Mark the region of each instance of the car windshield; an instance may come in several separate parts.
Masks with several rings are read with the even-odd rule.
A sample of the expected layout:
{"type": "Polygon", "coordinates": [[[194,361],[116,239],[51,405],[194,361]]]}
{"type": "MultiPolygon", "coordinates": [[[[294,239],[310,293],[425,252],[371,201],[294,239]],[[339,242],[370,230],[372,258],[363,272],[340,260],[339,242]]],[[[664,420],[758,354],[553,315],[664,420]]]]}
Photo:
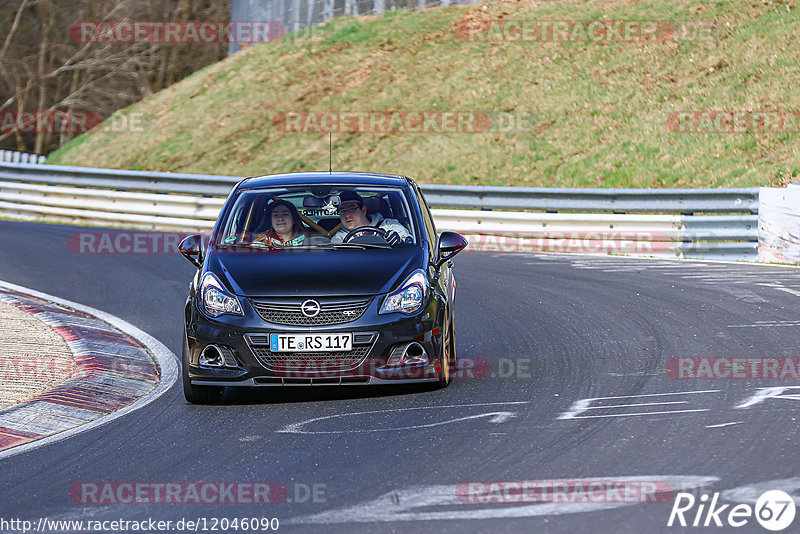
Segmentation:
{"type": "Polygon", "coordinates": [[[419,227],[409,207],[409,201],[403,189],[395,187],[338,185],[313,185],[243,190],[237,195],[214,237],[213,246],[217,248],[229,248],[245,247],[251,249],[278,250],[283,249],[344,248],[370,250],[414,246],[419,243],[419,227]]]}

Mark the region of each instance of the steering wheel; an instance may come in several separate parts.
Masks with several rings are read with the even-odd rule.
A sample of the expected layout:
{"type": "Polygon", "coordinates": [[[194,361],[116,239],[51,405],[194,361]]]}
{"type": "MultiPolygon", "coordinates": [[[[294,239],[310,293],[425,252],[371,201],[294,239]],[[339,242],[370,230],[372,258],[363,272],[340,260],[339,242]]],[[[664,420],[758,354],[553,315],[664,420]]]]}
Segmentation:
{"type": "Polygon", "coordinates": [[[369,237],[379,237],[385,241],[384,238],[387,232],[383,229],[375,226],[366,225],[364,226],[358,227],[350,231],[343,240],[343,243],[351,242],[355,238],[368,236],[369,237]]]}

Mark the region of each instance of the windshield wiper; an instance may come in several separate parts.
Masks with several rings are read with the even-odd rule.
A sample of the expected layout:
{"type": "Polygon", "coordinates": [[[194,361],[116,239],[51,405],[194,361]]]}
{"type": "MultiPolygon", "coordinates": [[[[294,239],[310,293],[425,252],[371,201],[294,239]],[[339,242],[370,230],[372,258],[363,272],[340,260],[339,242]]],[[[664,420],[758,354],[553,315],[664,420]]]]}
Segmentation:
{"type": "Polygon", "coordinates": [[[283,247],[278,247],[274,245],[269,244],[259,245],[255,245],[248,243],[219,243],[213,247],[218,249],[222,248],[226,249],[233,248],[245,248],[257,250],[279,250],[283,247]]]}
{"type": "Polygon", "coordinates": [[[352,243],[330,244],[331,248],[351,248],[374,249],[389,249],[393,248],[388,244],[384,245],[371,243],[356,243],[350,242],[352,243]]]}
{"type": "Polygon", "coordinates": [[[307,249],[320,248],[331,249],[335,248],[350,249],[391,249],[392,247],[386,243],[386,245],[370,243],[342,243],[338,244],[328,243],[321,243],[313,245],[308,245],[289,247],[280,247],[273,245],[255,245],[248,243],[222,243],[214,245],[214,248],[220,249],[241,248],[245,248],[257,250],[288,250],[307,249]]]}

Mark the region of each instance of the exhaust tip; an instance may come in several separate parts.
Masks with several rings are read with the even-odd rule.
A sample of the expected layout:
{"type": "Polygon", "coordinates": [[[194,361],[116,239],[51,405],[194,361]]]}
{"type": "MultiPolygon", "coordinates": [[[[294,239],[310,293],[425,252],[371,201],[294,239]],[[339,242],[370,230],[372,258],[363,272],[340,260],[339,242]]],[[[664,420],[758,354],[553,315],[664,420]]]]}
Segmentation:
{"type": "Polygon", "coordinates": [[[201,353],[199,361],[200,365],[212,367],[224,367],[225,362],[221,350],[217,345],[212,344],[206,346],[201,353]]]}
{"type": "Polygon", "coordinates": [[[406,347],[403,362],[404,365],[424,365],[428,364],[428,358],[423,346],[417,342],[411,342],[406,347]]]}
{"type": "Polygon", "coordinates": [[[396,345],[393,349],[387,361],[387,365],[391,366],[412,365],[428,365],[428,358],[423,346],[417,342],[408,342],[410,343],[396,345]]]}

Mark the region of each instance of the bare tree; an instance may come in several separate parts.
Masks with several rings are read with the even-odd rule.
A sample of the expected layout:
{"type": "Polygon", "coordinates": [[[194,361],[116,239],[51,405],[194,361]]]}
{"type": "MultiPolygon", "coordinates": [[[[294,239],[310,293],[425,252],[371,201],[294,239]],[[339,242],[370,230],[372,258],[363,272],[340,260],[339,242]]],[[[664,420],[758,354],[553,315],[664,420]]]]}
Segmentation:
{"type": "Polygon", "coordinates": [[[144,42],[114,43],[102,39],[94,40],[70,39],[69,26],[82,21],[226,21],[230,15],[230,0],[180,0],[176,3],[157,0],[121,0],[111,3],[106,0],[12,0],[13,4],[0,15],[0,34],[5,36],[0,47],[0,146],[15,146],[19,151],[32,147],[36,153],[46,153],[64,143],[79,132],[54,131],[48,114],[82,111],[96,113],[105,118],[117,110],[127,106],[182,79],[196,70],[224,58],[227,51],[226,43],[205,44],[144,42]],[[30,117],[40,124],[20,123],[23,117],[30,117]],[[19,128],[9,124],[9,117],[19,128]]]}

